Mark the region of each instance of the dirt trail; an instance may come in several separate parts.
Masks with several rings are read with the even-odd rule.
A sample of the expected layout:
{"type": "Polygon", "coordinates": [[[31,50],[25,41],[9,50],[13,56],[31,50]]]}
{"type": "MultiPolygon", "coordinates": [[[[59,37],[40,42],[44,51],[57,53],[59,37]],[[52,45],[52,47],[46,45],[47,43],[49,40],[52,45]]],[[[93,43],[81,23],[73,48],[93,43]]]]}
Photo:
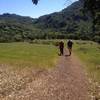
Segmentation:
{"type": "Polygon", "coordinates": [[[36,69],[30,70],[29,69],[17,72],[18,71],[12,71],[5,65],[0,65],[0,100],[89,100],[88,97],[88,83],[87,78],[84,71],[82,66],[75,56],[73,55],[71,56],[61,56],[59,60],[59,62],[55,68],[51,70],[36,69]]]}

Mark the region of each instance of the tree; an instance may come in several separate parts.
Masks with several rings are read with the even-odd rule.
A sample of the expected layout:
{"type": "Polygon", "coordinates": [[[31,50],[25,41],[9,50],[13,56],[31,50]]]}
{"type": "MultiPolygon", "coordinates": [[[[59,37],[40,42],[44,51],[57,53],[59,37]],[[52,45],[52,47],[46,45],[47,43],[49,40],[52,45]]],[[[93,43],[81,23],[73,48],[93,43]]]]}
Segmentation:
{"type": "Polygon", "coordinates": [[[85,11],[90,11],[90,12],[92,16],[93,22],[92,20],[93,26],[92,25],[93,33],[95,33],[95,29],[96,19],[95,20],[96,15],[95,11],[96,7],[96,0],[84,0],[84,7],[85,11]]]}
{"type": "Polygon", "coordinates": [[[92,24],[93,24],[92,27],[92,31],[94,35],[95,36],[95,34],[99,34],[99,35],[95,37],[95,38],[95,42],[97,38],[98,43],[99,42],[100,42],[100,11],[99,4],[100,6],[100,0],[84,0],[85,2],[84,3],[84,7],[86,10],[91,12],[92,18],[93,19],[92,24]],[[98,31],[98,29],[99,29],[99,30],[98,31]],[[98,41],[98,40],[99,40],[99,41],[98,41]]]}

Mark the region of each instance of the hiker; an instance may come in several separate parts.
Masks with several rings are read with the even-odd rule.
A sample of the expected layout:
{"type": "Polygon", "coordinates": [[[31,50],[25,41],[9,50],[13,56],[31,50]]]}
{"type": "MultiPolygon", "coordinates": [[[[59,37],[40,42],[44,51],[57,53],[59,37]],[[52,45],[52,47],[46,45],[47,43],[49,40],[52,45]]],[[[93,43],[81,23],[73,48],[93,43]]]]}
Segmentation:
{"type": "Polygon", "coordinates": [[[59,44],[60,55],[63,55],[64,49],[64,42],[62,40],[59,44]]]}
{"type": "Polygon", "coordinates": [[[71,56],[72,51],[72,47],[73,43],[70,39],[67,43],[68,50],[69,52],[69,56],[71,56]]]}

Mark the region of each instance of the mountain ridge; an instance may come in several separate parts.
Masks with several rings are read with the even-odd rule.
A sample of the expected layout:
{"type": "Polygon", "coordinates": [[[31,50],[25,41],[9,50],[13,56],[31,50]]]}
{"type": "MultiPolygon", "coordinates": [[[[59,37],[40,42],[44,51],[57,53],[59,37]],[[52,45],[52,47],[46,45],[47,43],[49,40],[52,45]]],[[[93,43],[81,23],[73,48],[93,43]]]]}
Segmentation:
{"type": "Polygon", "coordinates": [[[55,12],[51,14],[45,15],[35,19],[34,18],[22,16],[14,14],[10,14],[6,13],[7,14],[0,15],[0,42],[13,41],[23,41],[37,39],[51,39],[56,38],[58,39],[63,38],[80,39],[89,40],[93,40],[94,34],[92,34],[92,20],[91,16],[89,12],[85,14],[83,12],[83,4],[82,0],[80,0],[75,2],[66,8],[59,12],[55,12]],[[13,33],[13,37],[12,35],[13,33]]]}

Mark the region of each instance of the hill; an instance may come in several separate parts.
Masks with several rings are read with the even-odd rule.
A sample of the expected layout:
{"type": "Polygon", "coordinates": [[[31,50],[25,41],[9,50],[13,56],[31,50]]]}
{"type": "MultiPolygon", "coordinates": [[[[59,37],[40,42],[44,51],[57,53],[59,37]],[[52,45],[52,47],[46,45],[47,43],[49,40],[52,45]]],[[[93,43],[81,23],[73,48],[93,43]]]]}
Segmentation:
{"type": "Polygon", "coordinates": [[[33,29],[34,31],[33,24],[34,19],[29,17],[25,17],[14,14],[4,13],[6,14],[0,15],[0,42],[6,42],[17,41],[21,41],[25,39],[26,38],[32,37],[30,35],[30,32],[32,35],[33,29]]]}
{"type": "MultiPolygon", "coordinates": [[[[0,42],[4,42],[21,41],[27,41],[35,39],[49,39],[58,38],[56,39],[65,38],[80,39],[93,40],[95,36],[96,35],[92,33],[92,21],[90,13],[88,11],[85,15],[83,12],[83,2],[82,0],[74,2],[72,5],[71,5],[59,12],[57,12],[50,14],[42,16],[37,19],[34,19],[30,17],[20,16],[15,14],[11,14],[5,13],[7,14],[0,15],[0,42]]],[[[99,39],[99,36],[97,36],[95,37],[99,39]]]]}
{"type": "MultiPolygon", "coordinates": [[[[84,14],[82,10],[83,10],[83,2],[81,1],[77,1],[75,2],[71,5],[68,7],[64,9],[60,12],[56,12],[51,14],[42,16],[34,22],[36,26],[42,29],[42,30],[44,29],[48,29],[49,31],[53,31],[60,35],[60,38],[62,35],[62,38],[67,38],[82,39],[88,39],[92,38],[90,36],[92,32],[91,26],[92,26],[91,20],[92,20],[90,16],[89,12],[86,14],[84,14]]],[[[53,34],[54,36],[54,33],[53,34]]]]}

